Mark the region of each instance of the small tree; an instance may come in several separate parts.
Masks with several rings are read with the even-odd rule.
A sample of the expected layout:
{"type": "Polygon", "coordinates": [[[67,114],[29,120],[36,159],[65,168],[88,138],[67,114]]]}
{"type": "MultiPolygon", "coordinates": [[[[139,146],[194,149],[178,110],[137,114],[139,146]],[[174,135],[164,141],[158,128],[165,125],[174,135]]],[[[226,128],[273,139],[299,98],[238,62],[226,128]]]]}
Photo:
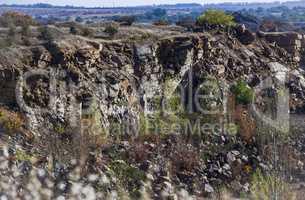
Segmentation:
{"type": "Polygon", "coordinates": [[[227,14],[223,11],[219,10],[207,10],[204,14],[199,17],[198,16],[197,23],[200,25],[202,25],[206,23],[213,25],[220,25],[231,26],[235,26],[236,24],[232,15],[227,14]]]}

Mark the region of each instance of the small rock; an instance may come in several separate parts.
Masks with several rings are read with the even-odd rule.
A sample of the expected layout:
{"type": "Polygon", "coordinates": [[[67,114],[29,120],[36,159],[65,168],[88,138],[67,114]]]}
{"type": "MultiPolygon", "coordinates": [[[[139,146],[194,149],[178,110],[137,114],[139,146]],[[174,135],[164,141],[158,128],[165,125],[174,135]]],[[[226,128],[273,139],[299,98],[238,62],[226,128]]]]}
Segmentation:
{"type": "Polygon", "coordinates": [[[236,31],[237,33],[237,37],[242,44],[247,45],[248,45],[254,42],[255,40],[255,35],[250,31],[243,26],[245,25],[241,25],[237,27],[236,31]]]}
{"type": "Polygon", "coordinates": [[[267,170],[268,168],[268,166],[263,163],[259,163],[259,165],[263,170],[267,170]]]}
{"type": "Polygon", "coordinates": [[[249,192],[250,190],[250,184],[249,183],[245,183],[242,187],[244,192],[249,192]]]}
{"type": "Polygon", "coordinates": [[[154,178],[152,174],[147,174],[147,176],[146,176],[149,181],[154,181],[154,178]]]}
{"type": "Polygon", "coordinates": [[[231,152],[230,151],[227,155],[227,162],[231,165],[236,159],[235,155],[231,152]]]}
{"type": "Polygon", "coordinates": [[[244,155],[242,157],[242,161],[247,162],[248,162],[248,156],[244,155]]]}
{"type": "Polygon", "coordinates": [[[224,171],[225,170],[230,170],[231,169],[230,165],[226,164],[223,166],[224,171]]]}
{"type": "Polygon", "coordinates": [[[205,192],[209,193],[213,193],[214,191],[213,187],[209,184],[205,184],[205,192]]]}
{"type": "Polygon", "coordinates": [[[191,196],[190,195],[185,189],[181,189],[177,194],[178,198],[178,200],[193,200],[195,199],[191,196]]]}
{"type": "Polygon", "coordinates": [[[232,154],[234,154],[236,156],[240,155],[240,152],[235,150],[230,152],[232,152],[232,154]]]}

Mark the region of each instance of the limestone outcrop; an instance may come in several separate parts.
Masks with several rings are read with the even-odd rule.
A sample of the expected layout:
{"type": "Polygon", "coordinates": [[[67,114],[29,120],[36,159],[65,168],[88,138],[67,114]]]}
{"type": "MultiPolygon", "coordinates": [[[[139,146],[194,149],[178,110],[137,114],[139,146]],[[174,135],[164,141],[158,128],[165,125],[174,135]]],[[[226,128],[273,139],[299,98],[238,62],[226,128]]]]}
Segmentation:
{"type": "MultiPolygon", "coordinates": [[[[212,35],[207,32],[195,34],[183,34],[161,38],[155,43],[140,44],[116,41],[91,40],[81,37],[67,37],[53,42],[44,46],[34,47],[16,47],[5,52],[1,49],[0,72],[0,91],[2,95],[1,104],[16,107],[18,102],[15,97],[17,83],[19,79],[29,72],[39,71],[44,73],[28,80],[29,87],[20,92],[27,109],[21,108],[32,121],[31,128],[35,130],[45,122],[46,117],[64,123],[69,120],[73,109],[78,109],[80,104],[85,104],[94,100],[95,111],[104,127],[109,127],[112,121],[116,121],[120,123],[132,121],[135,125],[139,118],[139,113],[148,113],[154,111],[153,100],[157,95],[161,97],[171,95],[181,87],[186,88],[190,80],[188,74],[192,72],[191,76],[194,89],[200,85],[206,76],[216,77],[220,82],[230,85],[235,80],[242,78],[246,79],[251,86],[255,87],[268,77],[279,78],[278,74],[272,66],[277,66],[276,71],[283,71],[281,78],[283,82],[287,84],[292,94],[292,109],[296,109],[302,113],[304,109],[304,85],[302,81],[305,73],[297,67],[300,59],[292,59],[288,53],[296,54],[302,46],[302,37],[298,34],[293,33],[277,34],[264,34],[264,38],[255,41],[251,33],[251,46],[248,40],[243,42],[238,38],[222,32],[212,35]],[[50,89],[50,83],[55,83],[50,89]],[[275,47],[272,42],[279,44],[275,47]],[[83,96],[87,96],[84,101],[83,96]]],[[[240,30],[243,35],[246,30],[240,30]]],[[[194,102],[185,102],[186,105],[194,102]]],[[[81,116],[73,116],[78,119],[81,116]]]]}

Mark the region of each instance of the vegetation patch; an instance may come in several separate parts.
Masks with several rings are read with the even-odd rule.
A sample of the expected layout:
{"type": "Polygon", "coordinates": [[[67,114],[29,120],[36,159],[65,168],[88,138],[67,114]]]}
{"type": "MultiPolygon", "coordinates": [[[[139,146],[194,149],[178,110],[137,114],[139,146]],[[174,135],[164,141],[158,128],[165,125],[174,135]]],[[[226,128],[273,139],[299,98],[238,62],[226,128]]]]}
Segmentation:
{"type": "Polygon", "coordinates": [[[109,167],[113,173],[113,174],[118,180],[121,186],[123,186],[129,193],[133,200],[134,199],[140,199],[141,195],[140,190],[139,192],[142,182],[146,181],[146,177],[145,173],[137,168],[130,165],[121,160],[116,160],[118,161],[113,161],[109,166],[109,167]]]}
{"type": "Polygon", "coordinates": [[[16,153],[15,157],[16,155],[16,160],[19,161],[30,161],[32,160],[32,156],[29,154],[21,150],[17,150],[16,153]]]}
{"type": "Polygon", "coordinates": [[[105,33],[109,34],[110,37],[112,37],[119,32],[119,26],[113,23],[112,23],[108,25],[107,25],[104,30],[105,33]]]}
{"type": "Polygon", "coordinates": [[[120,16],[122,17],[118,17],[118,18],[114,20],[119,23],[120,23],[120,25],[130,26],[136,21],[136,17],[134,16],[120,16]]]}
{"type": "Polygon", "coordinates": [[[10,12],[6,12],[0,16],[0,26],[4,27],[8,27],[12,24],[14,24],[16,26],[34,26],[39,24],[30,16],[19,12],[8,11],[10,12]]]}
{"type": "Polygon", "coordinates": [[[236,24],[232,15],[227,14],[223,11],[219,10],[207,10],[204,14],[199,17],[198,16],[197,23],[201,25],[202,25],[206,23],[213,25],[220,25],[231,26],[235,26],[236,24]]]}
{"type": "Polygon", "coordinates": [[[253,88],[252,90],[245,81],[241,81],[240,79],[232,88],[232,92],[234,93],[236,101],[237,104],[242,105],[247,105],[253,102],[254,94],[253,88]]]}
{"type": "Polygon", "coordinates": [[[171,24],[167,21],[163,19],[162,19],[155,21],[153,24],[156,26],[167,26],[171,24]]]}
{"type": "Polygon", "coordinates": [[[265,175],[259,170],[252,176],[251,196],[253,200],[268,200],[272,199],[287,200],[291,200],[295,199],[295,197],[290,190],[288,185],[282,178],[278,177],[275,175],[265,175]]]}
{"type": "Polygon", "coordinates": [[[0,108],[0,126],[3,127],[4,131],[10,134],[17,133],[15,132],[20,132],[23,125],[24,125],[24,121],[20,114],[13,112],[7,110],[3,108],[0,108]]]}

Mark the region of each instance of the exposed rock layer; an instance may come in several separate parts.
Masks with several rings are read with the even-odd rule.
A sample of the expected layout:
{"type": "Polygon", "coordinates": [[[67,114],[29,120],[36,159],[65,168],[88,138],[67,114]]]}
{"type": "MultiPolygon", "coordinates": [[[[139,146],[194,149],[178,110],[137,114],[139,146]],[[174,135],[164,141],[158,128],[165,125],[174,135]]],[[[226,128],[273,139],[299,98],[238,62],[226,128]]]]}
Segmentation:
{"type": "MultiPolygon", "coordinates": [[[[94,101],[93,111],[104,127],[108,127],[113,122],[137,124],[140,113],[154,112],[153,101],[156,96],[168,96],[178,90],[181,85],[184,89],[191,83],[194,89],[200,85],[208,75],[215,77],[222,83],[229,85],[240,78],[244,78],[253,87],[258,86],[262,81],[269,77],[279,81],[278,71],[282,71],[281,81],[289,87],[291,94],[291,110],[300,113],[304,113],[304,73],[299,67],[301,59],[295,59],[298,52],[299,57],[303,42],[297,34],[292,34],[263,35],[267,39],[257,38],[247,30],[247,35],[252,38],[245,38],[245,30],[241,30],[240,36],[235,37],[223,32],[214,33],[186,34],[159,39],[156,43],[137,44],[128,42],[91,40],[80,37],[68,37],[39,47],[19,47],[9,49],[9,51],[1,50],[0,71],[0,91],[2,95],[1,104],[16,106],[17,102],[15,96],[17,80],[27,72],[41,70],[46,74],[27,80],[27,89],[17,89],[23,97],[26,108],[21,108],[32,122],[30,127],[33,131],[44,125],[45,119],[66,123],[73,118],[80,118],[82,114],[76,111],[81,103],[85,108],[85,104],[94,101]],[[276,42],[278,46],[273,44],[268,42],[276,42]],[[273,66],[278,66],[276,70],[273,66]],[[47,109],[41,110],[42,107],[47,109]]],[[[194,102],[186,102],[186,108],[194,102]]]]}

